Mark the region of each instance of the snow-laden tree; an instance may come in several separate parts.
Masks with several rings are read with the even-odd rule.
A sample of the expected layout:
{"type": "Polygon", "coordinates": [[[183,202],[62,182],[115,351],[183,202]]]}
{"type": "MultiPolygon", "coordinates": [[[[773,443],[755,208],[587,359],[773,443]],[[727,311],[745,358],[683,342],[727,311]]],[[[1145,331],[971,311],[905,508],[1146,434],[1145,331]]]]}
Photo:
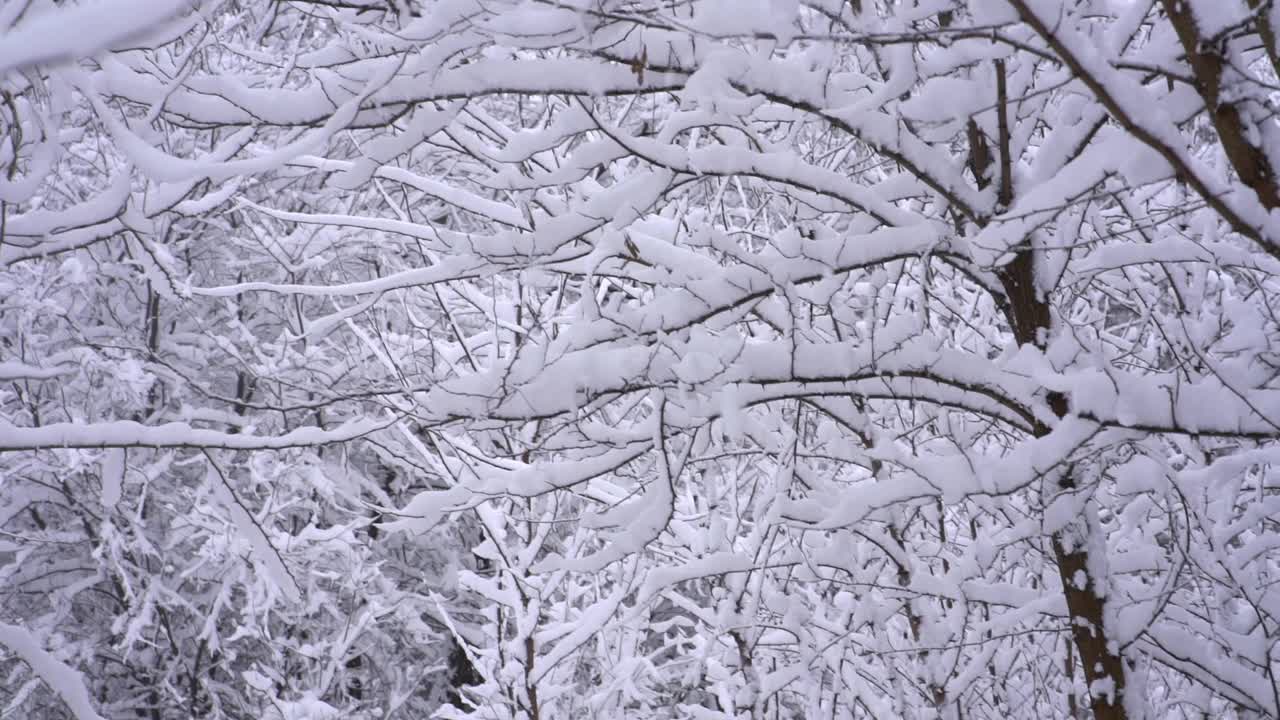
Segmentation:
{"type": "Polygon", "coordinates": [[[14,712],[169,716],[406,717],[432,710],[453,718],[1280,717],[1277,492],[1280,188],[1275,118],[1280,12],[1270,0],[686,0],[362,0],[55,3],[14,0],[0,4],[0,149],[1,375],[1,632],[14,712]]]}
{"type": "MultiPolygon", "coordinates": [[[[69,682],[36,663],[14,638],[81,672],[96,712],[105,717],[188,718],[425,716],[448,697],[454,647],[434,592],[448,599],[456,562],[469,556],[466,543],[449,527],[421,540],[376,541],[368,501],[394,507],[425,483],[379,458],[374,447],[319,447],[331,400],[321,389],[346,371],[323,349],[278,340],[308,310],[299,304],[189,296],[187,286],[224,284],[258,271],[263,260],[257,235],[278,229],[227,211],[227,199],[320,198],[320,182],[281,176],[266,182],[156,179],[130,162],[111,133],[112,123],[146,121],[135,106],[107,102],[95,89],[113,63],[223,68],[217,54],[256,38],[264,49],[287,41],[294,26],[265,27],[271,7],[182,16],[142,38],[135,22],[161,5],[3,3],[3,124],[0,163],[0,328],[0,442],[8,451],[0,462],[0,621],[12,635],[0,636],[0,705],[13,717],[62,718],[58,696],[69,682]],[[39,54],[59,46],[67,26],[78,28],[77,42],[125,48],[72,64],[39,54]],[[70,430],[107,433],[89,444],[25,439],[24,434],[70,430]],[[261,453],[253,434],[298,431],[279,453],[261,453]],[[113,16],[129,21],[128,36],[110,37],[113,16]],[[166,425],[169,442],[142,428],[166,425]],[[187,441],[210,431],[214,442],[187,441]]],[[[175,129],[151,136],[169,153],[193,155],[213,150],[225,159],[252,146],[242,132],[175,129]]],[[[296,252],[323,239],[300,234],[296,252]]],[[[228,54],[229,67],[246,69],[243,59],[228,54]]]]}

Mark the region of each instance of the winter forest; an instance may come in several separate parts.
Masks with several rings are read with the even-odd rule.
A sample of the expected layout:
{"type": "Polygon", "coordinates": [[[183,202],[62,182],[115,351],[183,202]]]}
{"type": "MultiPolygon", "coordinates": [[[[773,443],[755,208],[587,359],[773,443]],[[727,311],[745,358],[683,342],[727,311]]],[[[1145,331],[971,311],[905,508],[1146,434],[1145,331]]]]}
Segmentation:
{"type": "Polygon", "coordinates": [[[1275,0],[0,0],[0,720],[1034,720],[1280,719],[1280,3],[1275,0]]]}

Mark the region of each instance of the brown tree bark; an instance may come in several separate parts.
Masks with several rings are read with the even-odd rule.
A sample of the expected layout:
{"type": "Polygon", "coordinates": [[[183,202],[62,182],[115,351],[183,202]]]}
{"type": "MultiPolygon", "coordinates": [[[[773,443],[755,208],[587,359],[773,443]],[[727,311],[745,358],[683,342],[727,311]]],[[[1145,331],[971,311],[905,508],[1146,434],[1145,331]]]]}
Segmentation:
{"type": "MultiPolygon", "coordinates": [[[[1086,541],[1092,529],[1087,518],[1079,518],[1051,536],[1051,542],[1071,623],[1072,635],[1090,691],[1090,702],[1095,720],[1127,720],[1123,697],[1126,680],[1123,658],[1115,651],[1105,624],[1105,602],[1099,591],[1107,579],[1094,577],[1086,541]],[[1109,687],[1109,692],[1093,692],[1104,687],[1109,687]]],[[[1047,297],[1036,287],[1036,253],[1027,243],[1015,255],[1013,260],[998,270],[1007,301],[1005,309],[1012,332],[1019,345],[1030,345],[1042,350],[1046,349],[1052,329],[1052,310],[1047,297]]],[[[971,148],[969,165],[981,189],[996,181],[998,200],[1002,209],[1012,205],[1015,190],[1012,175],[1013,159],[1007,114],[1008,99],[1004,64],[999,62],[995,67],[997,82],[997,135],[994,152],[972,120],[969,130],[971,148]]],[[[1068,413],[1068,402],[1062,394],[1050,391],[1045,400],[1060,419],[1068,413]]],[[[1069,492],[1075,489],[1077,482],[1068,468],[1056,480],[1058,491],[1069,492]]],[[[1050,427],[1038,422],[1032,431],[1037,438],[1050,434],[1050,427]]]]}

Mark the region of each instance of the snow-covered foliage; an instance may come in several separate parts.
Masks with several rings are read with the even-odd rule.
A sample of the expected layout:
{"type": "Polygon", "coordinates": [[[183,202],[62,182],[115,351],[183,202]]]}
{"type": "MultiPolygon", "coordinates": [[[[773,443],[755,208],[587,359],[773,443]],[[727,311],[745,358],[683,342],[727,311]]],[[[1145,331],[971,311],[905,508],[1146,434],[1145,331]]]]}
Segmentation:
{"type": "Polygon", "coordinates": [[[1280,444],[1280,47],[1280,4],[1255,0],[0,0],[0,717],[277,719],[862,718],[1280,718],[1280,444]]]}

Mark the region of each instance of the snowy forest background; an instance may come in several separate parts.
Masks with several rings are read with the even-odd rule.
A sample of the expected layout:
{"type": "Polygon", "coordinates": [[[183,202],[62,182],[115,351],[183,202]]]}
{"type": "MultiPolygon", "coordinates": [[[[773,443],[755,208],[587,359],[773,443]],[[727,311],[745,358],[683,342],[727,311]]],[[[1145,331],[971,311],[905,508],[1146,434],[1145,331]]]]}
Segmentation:
{"type": "Polygon", "coordinates": [[[1258,0],[0,0],[0,718],[51,720],[675,719],[1279,718],[1280,679],[1280,2],[1258,0]]]}

